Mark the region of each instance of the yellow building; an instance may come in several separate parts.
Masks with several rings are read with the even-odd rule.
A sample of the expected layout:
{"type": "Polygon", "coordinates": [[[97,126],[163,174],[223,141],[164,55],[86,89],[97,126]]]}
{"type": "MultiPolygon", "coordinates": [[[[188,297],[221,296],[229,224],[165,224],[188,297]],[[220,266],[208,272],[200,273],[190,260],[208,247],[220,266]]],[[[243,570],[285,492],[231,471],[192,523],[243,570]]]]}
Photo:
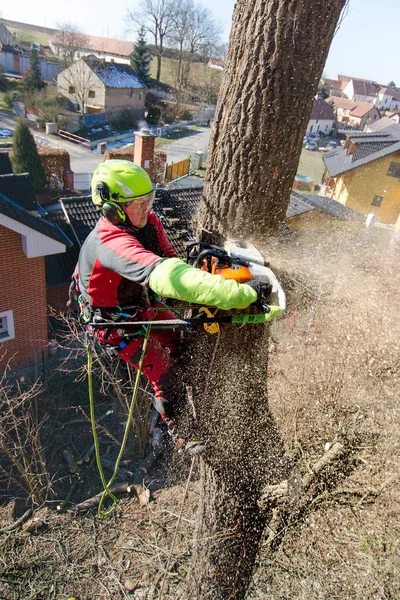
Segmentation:
{"type": "Polygon", "coordinates": [[[353,132],[347,137],[344,146],[324,155],[325,170],[322,189],[324,195],[339,202],[347,207],[365,215],[373,213],[379,222],[400,226],[400,126],[395,124],[382,130],[367,133],[353,132]]]}

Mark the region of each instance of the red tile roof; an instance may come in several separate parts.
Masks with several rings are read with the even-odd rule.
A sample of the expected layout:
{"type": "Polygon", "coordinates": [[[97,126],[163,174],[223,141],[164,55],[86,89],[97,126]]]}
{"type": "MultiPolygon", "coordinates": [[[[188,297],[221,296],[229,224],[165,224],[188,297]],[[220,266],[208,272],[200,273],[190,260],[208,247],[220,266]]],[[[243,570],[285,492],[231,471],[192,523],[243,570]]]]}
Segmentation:
{"type": "MultiPolygon", "coordinates": [[[[130,41],[95,36],[85,35],[87,42],[87,47],[81,49],[84,50],[88,50],[127,57],[131,54],[134,47],[134,43],[130,41]]],[[[49,39],[53,44],[61,45],[55,34],[49,39]]]]}
{"type": "Polygon", "coordinates": [[[346,109],[350,111],[350,115],[361,118],[365,115],[371,110],[375,108],[377,110],[375,106],[370,103],[351,100],[347,98],[343,98],[332,96],[328,98],[327,97],[326,102],[331,103],[332,101],[336,109],[337,108],[346,109]]]}

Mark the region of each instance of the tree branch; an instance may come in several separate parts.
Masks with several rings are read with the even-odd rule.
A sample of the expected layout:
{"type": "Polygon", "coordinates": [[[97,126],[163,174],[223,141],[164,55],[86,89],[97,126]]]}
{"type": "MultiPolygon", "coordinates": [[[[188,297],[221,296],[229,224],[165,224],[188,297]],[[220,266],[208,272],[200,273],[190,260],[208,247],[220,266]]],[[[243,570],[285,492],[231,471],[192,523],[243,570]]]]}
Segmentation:
{"type": "Polygon", "coordinates": [[[302,478],[296,474],[276,485],[269,486],[265,486],[260,499],[258,503],[261,508],[269,508],[273,505],[285,503],[301,497],[308,489],[322,471],[336,460],[341,457],[344,452],[344,447],[341,443],[337,442],[312,466],[312,471],[302,478]]]}

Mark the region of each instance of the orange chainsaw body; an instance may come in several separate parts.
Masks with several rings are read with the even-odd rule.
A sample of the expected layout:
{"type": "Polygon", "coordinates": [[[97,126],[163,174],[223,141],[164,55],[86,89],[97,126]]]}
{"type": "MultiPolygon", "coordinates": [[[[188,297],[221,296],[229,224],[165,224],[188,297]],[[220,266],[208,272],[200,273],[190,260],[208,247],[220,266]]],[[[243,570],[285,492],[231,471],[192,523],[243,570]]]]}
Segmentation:
{"type": "Polygon", "coordinates": [[[234,280],[238,283],[246,283],[252,280],[252,276],[250,271],[247,266],[235,265],[230,265],[232,266],[218,264],[219,262],[217,258],[213,257],[212,260],[211,271],[209,270],[208,261],[204,258],[201,269],[205,271],[220,275],[225,279],[230,280],[234,280]]]}

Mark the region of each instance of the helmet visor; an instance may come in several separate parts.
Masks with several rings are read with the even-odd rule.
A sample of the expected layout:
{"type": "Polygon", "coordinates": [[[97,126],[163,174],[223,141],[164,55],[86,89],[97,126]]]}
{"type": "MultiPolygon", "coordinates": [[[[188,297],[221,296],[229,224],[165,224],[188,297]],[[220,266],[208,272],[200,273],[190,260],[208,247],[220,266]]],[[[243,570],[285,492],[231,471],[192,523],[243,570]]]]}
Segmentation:
{"type": "Polygon", "coordinates": [[[133,204],[139,207],[140,206],[147,205],[150,210],[154,204],[155,196],[155,188],[147,194],[139,196],[132,197],[128,197],[120,198],[123,207],[127,207],[133,204]]]}

